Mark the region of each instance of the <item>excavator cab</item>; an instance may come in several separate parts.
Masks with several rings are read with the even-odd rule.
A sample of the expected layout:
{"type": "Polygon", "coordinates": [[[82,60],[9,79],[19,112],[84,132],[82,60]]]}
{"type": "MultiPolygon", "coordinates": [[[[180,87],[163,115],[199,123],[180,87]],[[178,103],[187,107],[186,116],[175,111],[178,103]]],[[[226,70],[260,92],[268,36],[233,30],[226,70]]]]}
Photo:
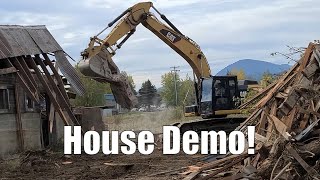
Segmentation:
{"type": "Polygon", "coordinates": [[[237,78],[236,76],[212,76],[209,78],[203,78],[201,82],[201,95],[199,105],[200,109],[200,113],[203,118],[206,118],[222,116],[226,116],[229,114],[235,114],[240,112],[237,110],[237,106],[239,106],[239,102],[240,96],[238,89],[237,78]]]}

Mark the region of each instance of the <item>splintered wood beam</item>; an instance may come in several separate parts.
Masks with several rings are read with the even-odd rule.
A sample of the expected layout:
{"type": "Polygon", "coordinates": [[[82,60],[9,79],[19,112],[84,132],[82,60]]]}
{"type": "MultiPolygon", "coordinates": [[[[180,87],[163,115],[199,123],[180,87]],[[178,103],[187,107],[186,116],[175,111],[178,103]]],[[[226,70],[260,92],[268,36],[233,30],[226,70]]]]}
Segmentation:
{"type": "MultiPolygon", "coordinates": [[[[53,89],[52,89],[55,93],[56,94],[56,98],[61,105],[65,109],[68,114],[70,119],[72,120],[75,125],[80,125],[78,121],[75,117],[67,101],[68,100],[64,98],[63,94],[57,86],[45,65],[41,59],[39,55],[35,55],[35,60],[41,67],[53,89]]],[[[65,89],[62,90],[65,91],[65,89]]]]}
{"type": "Polygon", "coordinates": [[[263,90],[250,99],[246,102],[239,106],[239,109],[243,109],[247,107],[247,106],[260,98],[268,93],[270,90],[271,89],[276,85],[276,82],[273,83],[268,86],[263,90]]]}
{"type": "MultiPolygon", "coordinates": [[[[27,74],[26,71],[20,63],[17,57],[15,57],[8,59],[10,60],[9,62],[13,64],[15,68],[19,69],[18,70],[17,74],[18,78],[22,84],[29,97],[33,99],[32,100],[38,103],[40,102],[38,94],[38,91],[34,83],[30,79],[30,75],[27,74]]],[[[26,70],[29,71],[29,68],[26,70]]],[[[22,57],[22,61],[24,61],[23,59],[22,57]]]]}
{"type": "Polygon", "coordinates": [[[225,171],[230,168],[236,164],[240,163],[242,161],[246,158],[250,156],[247,154],[244,155],[237,158],[233,161],[229,163],[225,166],[222,168],[218,170],[217,170],[211,174],[208,175],[201,178],[199,179],[202,180],[206,180],[211,179],[218,174],[225,171]]]}
{"type": "Polygon", "coordinates": [[[255,108],[261,108],[267,104],[272,97],[274,97],[279,90],[280,89],[287,85],[291,80],[293,80],[297,73],[296,72],[297,68],[299,67],[299,63],[296,63],[281,79],[277,81],[276,85],[267,93],[267,95],[258,102],[256,106],[255,104],[255,108]]]}
{"type": "Polygon", "coordinates": [[[296,150],[292,147],[291,143],[289,143],[286,145],[286,149],[289,151],[290,155],[294,157],[303,168],[307,171],[308,175],[314,179],[319,179],[320,177],[320,176],[317,171],[303,160],[296,150]]]}
{"type": "MultiPolygon", "coordinates": [[[[59,74],[56,68],[55,68],[47,54],[43,53],[42,56],[43,56],[45,60],[44,59],[45,64],[49,66],[51,71],[52,71],[54,76],[55,76],[55,80],[56,79],[60,90],[65,99],[69,99],[69,98],[65,90],[63,82],[60,75],[59,74]]],[[[69,101],[68,104],[70,105],[69,101]]]]}
{"type": "Polygon", "coordinates": [[[35,72],[38,78],[45,89],[50,99],[50,100],[53,104],[60,117],[63,121],[65,125],[70,126],[70,125],[74,125],[73,122],[68,119],[63,112],[61,107],[57,100],[54,96],[50,88],[45,79],[44,79],[42,74],[38,68],[36,64],[33,60],[31,56],[27,56],[27,59],[26,59],[30,64],[32,68],[35,72]]]}
{"type": "Polygon", "coordinates": [[[320,54],[317,48],[317,46],[313,51],[314,56],[317,61],[319,66],[320,66],[320,54]]]}
{"type": "Polygon", "coordinates": [[[10,59],[13,64],[19,71],[19,72],[25,80],[25,82],[31,87],[29,88],[35,92],[37,92],[37,90],[36,86],[32,80],[30,78],[30,74],[29,74],[25,71],[29,71],[29,67],[28,69],[26,69],[21,65],[20,60],[24,61],[23,60],[23,59],[21,56],[19,59],[16,57],[12,57],[14,58],[10,58],[10,59]]]}
{"type": "MultiPolygon", "coordinates": [[[[18,71],[16,72],[18,73],[16,73],[18,81],[19,81],[23,88],[26,92],[31,99],[32,97],[32,100],[38,103],[40,102],[39,97],[36,91],[37,90],[31,89],[30,88],[30,87],[25,80],[21,75],[20,73],[22,72],[18,71]]],[[[7,59],[7,61],[10,65],[11,66],[16,69],[13,65],[11,61],[9,60],[11,59],[7,59]]]]}
{"type": "Polygon", "coordinates": [[[268,107],[264,107],[266,108],[262,111],[260,120],[259,123],[260,121],[257,131],[257,133],[259,133],[263,135],[266,134],[263,130],[266,128],[267,118],[267,114],[269,113],[269,109],[268,107]]]}
{"type": "Polygon", "coordinates": [[[16,71],[18,70],[14,67],[8,67],[10,68],[6,68],[0,69],[0,75],[9,74],[18,72],[16,71]]]}
{"type": "Polygon", "coordinates": [[[288,132],[290,132],[292,127],[293,123],[294,120],[298,109],[296,108],[298,107],[294,107],[291,111],[288,116],[284,116],[283,119],[284,117],[284,122],[283,120],[284,124],[288,127],[288,132]]]}
{"type": "MultiPolygon", "coordinates": [[[[307,125],[309,121],[310,117],[310,112],[303,111],[303,109],[298,109],[300,110],[298,111],[303,113],[303,116],[300,122],[300,123],[299,127],[301,131],[306,128],[307,125]]],[[[308,108],[311,108],[311,106],[310,104],[308,108]]]]}
{"type": "Polygon", "coordinates": [[[20,150],[23,151],[24,149],[24,135],[22,127],[21,114],[20,99],[19,92],[18,83],[16,83],[15,88],[14,94],[15,94],[16,113],[16,122],[17,130],[17,134],[20,150]]]}
{"type": "Polygon", "coordinates": [[[271,115],[268,115],[268,117],[274,124],[275,129],[287,140],[291,140],[291,136],[287,131],[288,127],[280,120],[275,116],[271,115]]]}
{"type": "Polygon", "coordinates": [[[309,43],[308,47],[305,52],[303,56],[303,59],[299,68],[300,73],[301,72],[305,69],[308,64],[310,60],[310,58],[313,52],[314,47],[315,49],[315,44],[313,43],[309,43]]]}
{"type": "Polygon", "coordinates": [[[32,73],[31,73],[30,69],[26,63],[24,58],[22,57],[17,57],[21,65],[25,71],[29,78],[29,79],[32,83],[35,88],[37,88],[37,83],[34,78],[32,73]]]}
{"type": "Polygon", "coordinates": [[[30,89],[29,85],[27,84],[19,73],[17,73],[17,76],[18,80],[29,97],[33,99],[32,100],[38,103],[40,102],[39,97],[34,91],[30,89]]]}

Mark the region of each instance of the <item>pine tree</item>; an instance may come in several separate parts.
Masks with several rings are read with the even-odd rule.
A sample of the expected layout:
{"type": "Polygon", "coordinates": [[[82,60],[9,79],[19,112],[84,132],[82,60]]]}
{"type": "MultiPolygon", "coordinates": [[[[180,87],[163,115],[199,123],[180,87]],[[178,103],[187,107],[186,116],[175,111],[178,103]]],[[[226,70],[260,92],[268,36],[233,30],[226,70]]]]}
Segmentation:
{"type": "Polygon", "coordinates": [[[142,85],[141,89],[139,90],[140,98],[139,97],[140,102],[138,102],[142,105],[147,106],[149,112],[150,110],[150,106],[156,104],[157,92],[156,87],[152,84],[150,80],[146,80],[142,85]]]}

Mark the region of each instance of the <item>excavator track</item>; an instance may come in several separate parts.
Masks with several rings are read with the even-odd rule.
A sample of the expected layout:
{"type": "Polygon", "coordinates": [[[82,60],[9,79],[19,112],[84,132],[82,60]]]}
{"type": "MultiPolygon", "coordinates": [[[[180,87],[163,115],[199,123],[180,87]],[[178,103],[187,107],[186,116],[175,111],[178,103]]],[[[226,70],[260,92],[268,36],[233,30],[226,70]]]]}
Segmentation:
{"type": "Polygon", "coordinates": [[[180,129],[180,133],[182,134],[187,131],[191,130],[196,132],[199,133],[202,131],[226,131],[224,132],[229,133],[232,131],[248,118],[246,117],[248,116],[236,116],[232,117],[225,117],[217,118],[201,119],[197,119],[190,122],[176,124],[180,129]]]}

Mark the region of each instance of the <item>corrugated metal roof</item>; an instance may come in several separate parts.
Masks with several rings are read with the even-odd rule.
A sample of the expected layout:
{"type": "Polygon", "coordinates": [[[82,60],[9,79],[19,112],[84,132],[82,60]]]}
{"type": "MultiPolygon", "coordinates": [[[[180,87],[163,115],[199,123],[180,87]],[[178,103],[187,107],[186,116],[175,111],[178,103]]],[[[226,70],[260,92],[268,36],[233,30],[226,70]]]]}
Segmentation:
{"type": "Polygon", "coordinates": [[[60,69],[60,70],[64,76],[65,76],[72,86],[76,93],[82,96],[85,92],[85,88],[81,81],[81,80],[76,71],[74,67],[70,64],[63,51],[57,51],[54,53],[57,61],[57,64],[60,69]]]}
{"type": "Polygon", "coordinates": [[[20,56],[25,55],[33,55],[45,53],[54,52],[60,69],[62,73],[68,80],[75,90],[79,95],[83,95],[85,92],[84,86],[81,82],[80,78],[73,67],[69,62],[65,56],[63,50],[51,34],[44,25],[36,26],[5,25],[0,25],[0,60],[7,58],[20,56]]]}
{"type": "Polygon", "coordinates": [[[24,55],[28,55],[39,54],[43,53],[54,52],[62,49],[50,33],[45,26],[30,26],[8,25],[0,25],[0,59],[24,55]]]}

